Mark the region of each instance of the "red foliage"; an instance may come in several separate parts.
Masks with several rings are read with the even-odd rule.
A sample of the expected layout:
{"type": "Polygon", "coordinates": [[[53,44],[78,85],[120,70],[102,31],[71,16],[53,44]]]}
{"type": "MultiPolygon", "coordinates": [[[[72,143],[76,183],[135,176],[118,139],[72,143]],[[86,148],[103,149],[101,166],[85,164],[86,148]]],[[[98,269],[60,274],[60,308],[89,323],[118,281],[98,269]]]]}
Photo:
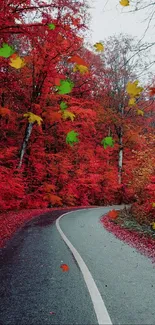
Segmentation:
{"type": "Polygon", "coordinates": [[[155,222],[155,208],[153,205],[154,202],[155,204],[155,176],[151,176],[149,180],[150,183],[144,188],[145,194],[145,200],[142,200],[142,197],[138,198],[138,202],[134,203],[132,206],[131,213],[132,211],[133,216],[137,219],[139,223],[143,224],[144,223],[149,225],[153,222],[155,222]]]}
{"type": "Polygon", "coordinates": [[[20,207],[20,203],[21,201],[24,197],[24,188],[23,179],[21,175],[19,174],[15,174],[12,169],[11,171],[10,169],[3,166],[1,166],[0,171],[0,194],[1,192],[0,199],[0,212],[4,211],[5,210],[16,209],[20,207]]]}
{"type": "MultiPolygon", "coordinates": [[[[135,114],[135,110],[130,111],[128,107],[124,108],[124,115],[120,115],[119,104],[119,98],[115,99],[112,95],[111,81],[101,57],[86,49],[79,34],[86,29],[85,23],[87,14],[86,5],[80,1],[64,1],[65,11],[61,10],[62,4],[60,0],[47,4],[39,0],[34,3],[30,0],[21,1],[17,0],[2,0],[0,12],[0,48],[5,41],[15,49],[15,53],[24,58],[26,65],[21,69],[15,69],[10,66],[8,58],[0,57],[0,75],[1,79],[0,96],[0,139],[1,143],[0,154],[0,194],[0,211],[16,209],[45,208],[49,206],[100,205],[137,201],[137,213],[141,211],[141,203],[148,219],[152,217],[154,212],[150,205],[154,200],[154,184],[149,183],[155,159],[153,150],[155,142],[152,129],[155,105],[145,109],[149,116],[144,120],[135,114]],[[42,127],[35,123],[24,154],[22,168],[18,170],[20,152],[28,122],[22,115],[28,111],[40,116],[43,120],[42,127]],[[75,83],[72,92],[66,95],[59,95],[55,86],[60,84],[60,80],[68,79],[75,83]],[[123,128],[123,158],[122,183],[118,184],[118,154],[120,150],[119,133],[123,128]],[[69,112],[75,114],[75,120],[63,120],[60,111],[60,104],[63,100],[67,103],[69,112]],[[71,147],[66,142],[66,134],[73,129],[79,136],[79,143],[71,147]],[[104,149],[100,142],[110,134],[114,137],[115,146],[104,149]],[[73,68],[75,64],[89,65],[89,74],[74,73],[73,68]],[[31,17],[32,12],[40,15],[40,22],[26,22],[24,17],[31,17]],[[50,30],[48,26],[52,22],[55,26],[55,30],[50,30]],[[147,202],[143,201],[147,192],[147,202]],[[48,186],[53,186],[50,190],[48,186]]],[[[144,103],[140,101],[139,106],[144,103]]]]}

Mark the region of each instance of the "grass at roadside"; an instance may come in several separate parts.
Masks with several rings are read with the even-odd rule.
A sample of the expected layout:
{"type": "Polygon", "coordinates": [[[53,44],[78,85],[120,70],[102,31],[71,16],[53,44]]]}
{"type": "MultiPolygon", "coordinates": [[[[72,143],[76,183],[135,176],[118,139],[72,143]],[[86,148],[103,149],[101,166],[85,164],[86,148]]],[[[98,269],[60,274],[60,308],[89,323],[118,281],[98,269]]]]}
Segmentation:
{"type": "Polygon", "coordinates": [[[119,211],[119,215],[118,218],[113,222],[121,226],[122,228],[134,230],[138,233],[143,235],[147,237],[155,239],[155,230],[152,229],[151,225],[139,224],[137,221],[127,209],[123,209],[125,210],[119,211]]]}
{"type": "Polygon", "coordinates": [[[115,235],[115,237],[116,237],[125,242],[129,245],[135,248],[142,254],[152,259],[152,262],[155,263],[155,230],[152,229],[151,226],[145,225],[140,225],[133,217],[130,213],[128,209],[122,209],[124,210],[120,210],[117,218],[113,219],[107,214],[107,215],[102,217],[101,220],[102,225],[103,224],[104,228],[115,235]]]}

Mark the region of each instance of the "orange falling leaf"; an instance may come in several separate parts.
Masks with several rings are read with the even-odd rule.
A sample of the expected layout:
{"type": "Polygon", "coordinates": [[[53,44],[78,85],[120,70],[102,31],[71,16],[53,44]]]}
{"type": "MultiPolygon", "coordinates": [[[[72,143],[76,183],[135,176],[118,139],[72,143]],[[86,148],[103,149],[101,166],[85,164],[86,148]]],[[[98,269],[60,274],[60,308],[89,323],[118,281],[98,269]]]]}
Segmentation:
{"type": "Polygon", "coordinates": [[[11,111],[6,107],[1,107],[0,105],[0,115],[1,117],[10,116],[11,115],[11,111]]]}
{"type": "Polygon", "coordinates": [[[55,191],[56,190],[56,186],[52,184],[48,184],[46,183],[45,182],[44,187],[46,193],[50,193],[51,191],[55,191]]]}
{"type": "Polygon", "coordinates": [[[80,24],[80,19],[78,18],[74,19],[76,18],[72,18],[72,23],[74,26],[78,26],[76,25],[80,24]]]}
{"type": "Polygon", "coordinates": [[[150,91],[149,90],[150,96],[154,96],[155,94],[155,87],[152,87],[149,89],[150,91]]]}
{"type": "Polygon", "coordinates": [[[63,264],[59,267],[61,268],[63,272],[68,272],[69,270],[69,268],[67,264],[63,264]]]}
{"type": "Polygon", "coordinates": [[[79,56],[77,55],[75,55],[73,56],[67,61],[75,63],[79,65],[82,65],[88,67],[88,64],[79,56]]]}
{"type": "Polygon", "coordinates": [[[64,29],[68,31],[69,29],[70,31],[70,26],[69,25],[65,25],[64,28],[64,29]]]}
{"type": "Polygon", "coordinates": [[[58,112],[49,112],[51,113],[47,113],[46,118],[47,122],[48,120],[50,124],[51,122],[51,124],[57,121],[60,121],[61,119],[61,114],[58,112]]]}
{"type": "Polygon", "coordinates": [[[14,60],[19,56],[15,53],[11,55],[10,58],[12,58],[14,60]]]}

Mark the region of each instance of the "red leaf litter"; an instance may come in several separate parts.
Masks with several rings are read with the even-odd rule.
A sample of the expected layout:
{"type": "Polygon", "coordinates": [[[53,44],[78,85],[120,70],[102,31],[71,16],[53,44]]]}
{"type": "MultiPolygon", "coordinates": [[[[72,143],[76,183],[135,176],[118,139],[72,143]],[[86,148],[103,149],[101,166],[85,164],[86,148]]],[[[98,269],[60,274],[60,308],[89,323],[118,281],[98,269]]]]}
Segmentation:
{"type": "Polygon", "coordinates": [[[59,215],[60,217],[61,213],[62,210],[62,214],[76,209],[93,208],[97,206],[75,206],[73,207],[55,208],[35,209],[31,209],[27,210],[27,209],[20,211],[4,211],[4,212],[0,214],[0,248],[3,248],[7,242],[13,235],[16,231],[23,227],[25,223],[33,219],[38,217],[46,212],[58,211],[59,212],[56,218],[54,215],[55,220],[59,215]]]}
{"type": "Polygon", "coordinates": [[[28,221],[29,221],[35,217],[40,215],[43,213],[48,212],[52,209],[47,208],[49,209],[36,209],[24,210],[15,212],[11,211],[7,211],[1,214],[0,215],[0,226],[1,224],[0,231],[0,248],[1,248],[5,245],[6,241],[12,237],[12,236],[16,231],[17,230],[28,221]]]}
{"type": "Polygon", "coordinates": [[[155,240],[152,238],[147,237],[144,235],[132,230],[121,228],[121,226],[111,221],[109,215],[103,215],[100,220],[103,225],[105,229],[114,234],[115,237],[125,242],[131,246],[135,248],[142,254],[150,258],[151,258],[152,262],[155,263],[155,240]]]}

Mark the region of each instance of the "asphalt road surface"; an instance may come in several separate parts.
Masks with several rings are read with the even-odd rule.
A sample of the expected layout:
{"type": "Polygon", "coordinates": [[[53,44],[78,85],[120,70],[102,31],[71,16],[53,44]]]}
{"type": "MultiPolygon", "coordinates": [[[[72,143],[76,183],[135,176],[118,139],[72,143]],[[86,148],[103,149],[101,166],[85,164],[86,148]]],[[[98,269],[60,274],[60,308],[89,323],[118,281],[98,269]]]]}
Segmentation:
{"type": "Polygon", "coordinates": [[[148,258],[140,254],[133,248],[117,239],[103,228],[99,221],[101,216],[113,207],[105,207],[75,211],[65,215],[53,223],[49,223],[52,216],[48,212],[48,223],[33,221],[28,223],[9,243],[6,249],[1,251],[1,308],[0,325],[72,325],[76,324],[83,325],[111,324],[116,325],[155,325],[155,267],[148,258]],[[63,272],[60,264],[66,264],[70,267],[68,272],[63,272]]]}

